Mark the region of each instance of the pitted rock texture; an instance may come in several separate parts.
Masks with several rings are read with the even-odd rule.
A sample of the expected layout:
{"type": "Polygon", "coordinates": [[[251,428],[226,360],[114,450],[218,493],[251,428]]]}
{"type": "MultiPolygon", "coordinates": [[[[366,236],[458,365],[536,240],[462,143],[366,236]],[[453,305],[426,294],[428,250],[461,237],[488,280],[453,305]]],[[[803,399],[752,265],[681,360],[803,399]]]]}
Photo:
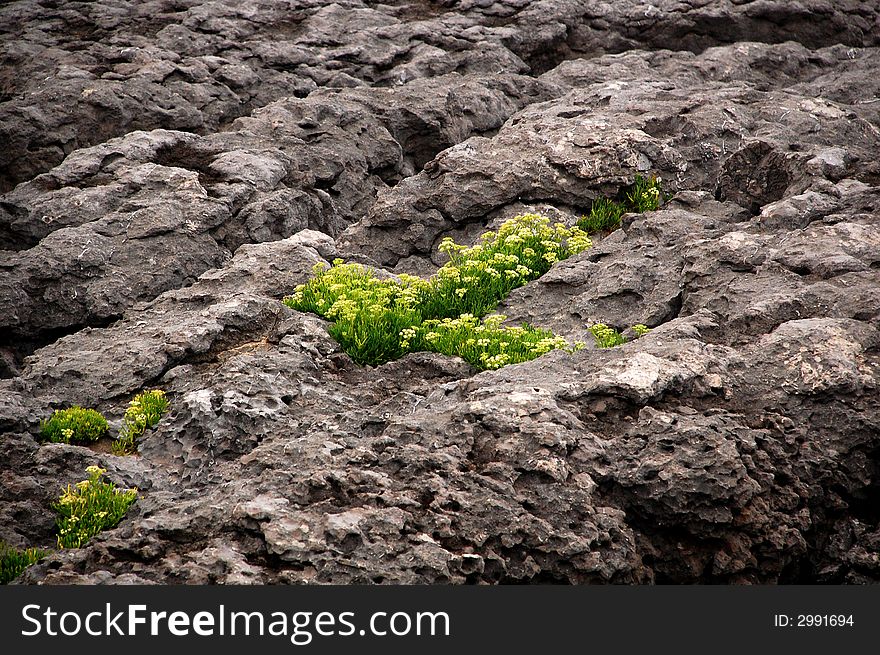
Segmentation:
{"type": "Polygon", "coordinates": [[[55,547],[53,501],[93,463],[140,496],[121,523],[78,549],[58,551],[22,574],[24,583],[880,583],[880,77],[880,14],[873,3],[764,0],[577,2],[566,0],[338,2],[21,2],[0,6],[0,483],[0,539],[15,546],[55,547]],[[327,322],[279,302],[319,264],[340,257],[394,272],[432,273],[444,261],[435,246],[447,235],[468,243],[513,215],[533,210],[571,224],[599,197],[616,194],[639,174],[660,174],[670,198],[658,211],[624,215],[622,227],[513,293],[498,307],[512,325],[525,321],[591,344],[589,324],[648,325],[652,332],[613,349],[586,348],[480,374],[459,358],[419,352],[378,367],[356,366],[327,333],[327,322]],[[104,411],[116,432],[130,398],[152,387],[166,390],[172,410],[128,458],[111,455],[108,441],[87,447],[39,443],[39,423],[58,408],[76,404],[104,411]]]}

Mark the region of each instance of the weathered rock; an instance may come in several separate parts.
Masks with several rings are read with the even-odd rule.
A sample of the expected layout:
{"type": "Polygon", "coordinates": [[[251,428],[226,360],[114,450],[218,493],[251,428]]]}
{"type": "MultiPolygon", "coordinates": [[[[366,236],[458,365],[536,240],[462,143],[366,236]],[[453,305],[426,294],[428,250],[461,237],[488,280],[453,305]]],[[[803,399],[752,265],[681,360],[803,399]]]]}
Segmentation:
{"type": "MultiPolygon", "coordinates": [[[[873,111],[813,97],[812,92],[758,90],[776,82],[789,87],[791,78],[774,70],[719,64],[719,59],[738,57],[728,47],[724,55],[715,48],[696,57],[688,53],[640,53],[569,62],[542,77],[551,83],[575,89],[553,101],[532,105],[508,121],[494,138],[473,137],[445,151],[426,165],[424,171],[381,193],[366,218],[349,228],[341,238],[342,250],[365,253],[386,266],[407,265],[409,256],[427,256],[442,238],[511,204],[546,202],[582,214],[599,195],[614,195],[637,175],[652,172],[666,180],[668,189],[704,190],[758,213],[762,206],[809,187],[813,176],[875,180],[880,170],[871,152],[880,139],[873,111]],[[663,68],[669,77],[656,75],[657,68],[663,68]],[[841,145],[831,153],[828,143],[841,145]]],[[[818,74],[809,67],[810,51],[789,45],[740,48],[753,63],[766,62],[774,55],[804,61],[806,79],[818,74]]],[[[839,47],[821,51],[829,68],[860,68],[866,73],[878,61],[873,50],[854,61],[839,47]]]]}
{"type": "Polygon", "coordinates": [[[121,317],[129,307],[151,300],[164,291],[191,284],[202,272],[222,265],[241,244],[283,239],[308,228],[334,236],[364,213],[386,182],[406,174],[452,142],[494,128],[525,103],[546,92],[542,84],[513,75],[468,79],[453,75],[400,88],[317,93],[305,100],[291,98],[273,103],[234,123],[230,131],[204,137],[169,131],[136,132],[72,154],[61,165],[6,194],[0,205],[0,245],[11,249],[0,253],[0,303],[13,309],[0,316],[0,345],[19,357],[57,336],[87,326],[104,326],[121,317]]]}
{"type": "Polygon", "coordinates": [[[880,578],[880,191],[879,13],[870,3],[806,1],[580,2],[565,0],[470,2],[123,2],[115,3],[16,2],[3,6],[0,88],[0,339],[0,539],[18,546],[55,547],[53,501],[93,463],[140,496],[118,527],[26,570],[27,583],[876,583],[880,578]],[[443,261],[435,246],[447,234],[467,243],[516,214],[536,210],[570,224],[599,197],[615,194],[640,174],[660,174],[671,197],[658,211],[624,215],[621,227],[512,294],[497,308],[513,323],[530,322],[588,346],[482,373],[457,358],[419,352],[375,368],[357,366],[328,334],[325,320],[288,309],[281,301],[321,263],[340,257],[397,272],[432,273],[443,261]],[[137,457],[113,456],[106,439],[90,447],[39,443],[40,422],[56,408],[77,404],[104,411],[115,434],[131,396],[151,387],[166,390],[172,411],[138,441],[137,457]],[[587,327],[599,321],[623,331],[642,322],[652,331],[612,350],[595,347],[587,327]]]}
{"type": "Polygon", "coordinates": [[[664,0],[648,5],[636,0],[606,3],[563,0],[432,3],[419,0],[383,5],[357,1],[330,4],[312,1],[280,4],[264,0],[243,6],[233,1],[171,3],[161,0],[105,4],[42,3],[20,0],[0,8],[3,66],[11,72],[0,79],[0,134],[8,145],[0,160],[0,190],[50,169],[73,150],[139,129],[167,128],[207,134],[260,106],[289,95],[304,97],[319,87],[390,86],[448,73],[545,72],[564,60],[604,52],[619,52],[643,46],[698,51],[717,44],[746,40],[776,43],[795,40],[812,49],[838,43],[856,47],[877,46],[880,15],[874,6],[854,0],[833,3],[811,0],[794,4],[781,0],[696,2],[685,4],[664,0]]]}

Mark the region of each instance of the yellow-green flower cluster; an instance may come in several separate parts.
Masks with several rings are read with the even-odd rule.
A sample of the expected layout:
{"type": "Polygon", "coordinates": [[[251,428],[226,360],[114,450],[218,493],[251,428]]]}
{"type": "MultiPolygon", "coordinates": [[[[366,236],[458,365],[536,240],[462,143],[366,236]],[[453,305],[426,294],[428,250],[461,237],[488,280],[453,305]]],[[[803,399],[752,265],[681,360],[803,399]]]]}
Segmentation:
{"type": "Polygon", "coordinates": [[[51,418],[41,423],[41,435],[44,440],[52,442],[71,443],[90,443],[96,441],[108,433],[109,426],[105,418],[95,410],[76,406],[55,411],[51,418]]]}
{"type": "Polygon", "coordinates": [[[602,323],[596,323],[589,328],[594,337],[597,346],[601,348],[609,348],[621,345],[627,341],[616,329],[602,323]]]}
{"type": "Polygon", "coordinates": [[[401,332],[402,343],[411,350],[425,350],[460,356],[479,369],[496,369],[508,364],[513,364],[531,360],[554,349],[562,349],[570,352],[582,348],[584,344],[578,342],[573,346],[562,337],[554,336],[550,331],[526,325],[519,327],[508,327],[501,325],[506,316],[495,314],[481,320],[470,314],[463,314],[459,318],[429,319],[418,326],[401,332]]]}
{"type": "Polygon", "coordinates": [[[548,218],[537,214],[526,214],[504,222],[497,233],[491,231],[483,234],[479,243],[471,247],[455,244],[451,238],[444,239],[438,249],[450,257],[450,261],[440,269],[422,298],[423,310],[428,316],[453,318],[465,313],[481,316],[490,311],[514,289],[545,274],[554,263],[589,248],[592,244],[587,234],[578,227],[570,228],[561,223],[552,224],[548,218]]]}
{"type": "Polygon", "coordinates": [[[146,429],[155,427],[163,415],[168,412],[169,404],[165,392],[161,390],[150,390],[137,395],[131,400],[123,418],[123,426],[119,435],[112,445],[113,454],[121,455],[134,453],[136,447],[136,440],[143,435],[146,429]]]}
{"type": "Polygon", "coordinates": [[[407,352],[400,344],[399,334],[401,330],[419,323],[422,315],[418,308],[422,288],[429,283],[417,277],[405,275],[395,279],[381,279],[360,264],[346,264],[336,259],[330,268],[318,265],[313,269],[314,277],[306,284],[298,286],[294,294],[284,299],[285,304],[295,309],[313,312],[334,322],[328,331],[357,362],[365,364],[376,364],[398,358],[407,352]]]}
{"type": "Polygon", "coordinates": [[[76,548],[82,546],[93,536],[103,530],[116,526],[137,497],[137,489],[124,490],[119,489],[112,483],[102,481],[101,478],[106,470],[96,466],[91,466],[86,469],[89,477],[73,486],[69,485],[53,507],[57,513],[56,524],[58,528],[58,548],[76,548]]]}
{"type": "Polygon", "coordinates": [[[568,342],[545,331],[528,328],[501,328],[498,319],[489,319],[481,324],[477,318],[492,310],[512,290],[542,275],[553,263],[591,247],[590,239],[582,230],[559,223],[551,224],[548,218],[535,214],[526,214],[505,222],[498,231],[485,233],[478,244],[467,247],[445,238],[439,247],[451,260],[428,280],[404,274],[393,279],[382,279],[358,264],[346,264],[337,259],[330,268],[318,264],[313,271],[314,277],[306,284],[301,285],[283,301],[291,308],[315,313],[333,321],[329,332],[357,362],[364,364],[380,364],[419,349],[459,355],[481,368],[493,368],[530,359],[556,348],[569,348],[568,342]]]}
{"type": "MultiPolygon", "coordinates": [[[[609,348],[618,346],[624,344],[627,340],[625,336],[612,327],[602,323],[597,323],[590,326],[589,329],[593,335],[597,346],[601,348],[609,348]]],[[[630,327],[637,339],[645,335],[651,331],[645,324],[636,324],[630,327]]]]}

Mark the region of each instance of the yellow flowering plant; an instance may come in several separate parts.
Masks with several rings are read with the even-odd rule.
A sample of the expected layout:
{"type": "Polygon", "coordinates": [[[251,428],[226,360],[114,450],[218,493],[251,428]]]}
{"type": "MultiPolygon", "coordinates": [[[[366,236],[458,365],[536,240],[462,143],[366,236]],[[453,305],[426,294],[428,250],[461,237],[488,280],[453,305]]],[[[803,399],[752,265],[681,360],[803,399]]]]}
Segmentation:
{"type": "Polygon", "coordinates": [[[477,245],[467,247],[446,238],[438,247],[450,260],[429,279],[406,275],[384,280],[359,264],[348,264],[336,259],[330,267],[319,264],[313,270],[314,277],[283,301],[293,309],[313,312],[333,322],[328,331],[356,362],[375,366],[408,353],[423,350],[461,356],[478,368],[494,368],[531,359],[557,348],[572,348],[565,339],[533,327],[509,328],[500,326],[501,319],[490,318],[481,323],[479,319],[490,311],[514,289],[542,275],[556,262],[591,247],[590,239],[582,230],[559,223],[551,224],[548,218],[535,214],[526,214],[506,221],[497,232],[484,233],[477,245]]]}
{"type": "Polygon", "coordinates": [[[463,314],[482,316],[491,311],[513,290],[543,275],[556,262],[588,249],[592,244],[585,232],[577,227],[568,227],[561,223],[552,224],[548,218],[537,214],[525,214],[506,221],[497,232],[490,231],[483,234],[478,245],[468,247],[457,244],[450,238],[443,239],[438,249],[449,256],[449,260],[422,290],[421,305],[423,313],[430,318],[454,318],[463,314]]]}
{"type": "MultiPolygon", "coordinates": [[[[312,312],[332,321],[328,331],[357,363],[375,366],[398,358],[409,352],[428,351],[460,356],[478,369],[492,369],[533,359],[553,350],[574,351],[586,346],[581,342],[571,343],[549,331],[524,324],[520,327],[503,326],[504,316],[493,315],[480,320],[496,307],[512,290],[546,273],[554,263],[590,248],[591,240],[583,229],[550,222],[548,218],[535,214],[525,214],[506,221],[497,232],[485,232],[474,246],[459,245],[450,238],[443,239],[438,247],[450,260],[428,279],[407,275],[383,278],[361,265],[334,260],[331,266],[316,264],[312,278],[283,300],[292,309],[312,312]]],[[[590,328],[598,347],[611,347],[625,343],[626,338],[608,325],[596,324],[590,328]]],[[[648,331],[644,325],[632,326],[637,338],[648,331]]],[[[638,177],[637,190],[646,183],[638,177]]]]}
{"type": "Polygon", "coordinates": [[[154,428],[170,407],[165,392],[161,390],[150,390],[137,395],[131,400],[123,418],[123,425],[119,435],[112,445],[112,453],[120,455],[135,453],[137,439],[141,437],[147,429],[154,428]]]}
{"type": "Polygon", "coordinates": [[[413,351],[426,350],[451,355],[458,355],[479,369],[496,369],[508,364],[516,364],[534,359],[552,350],[559,349],[571,352],[584,347],[583,343],[570,344],[565,338],[553,335],[550,331],[526,325],[519,327],[509,327],[501,325],[506,316],[495,314],[487,317],[481,321],[471,314],[464,314],[456,319],[430,319],[402,334],[405,346],[413,351]]]}
{"type": "Polygon", "coordinates": [[[86,470],[89,477],[73,486],[69,485],[52,508],[57,512],[58,544],[59,548],[74,548],[81,547],[93,536],[106,529],[114,527],[120,522],[130,506],[137,498],[137,489],[122,490],[118,488],[111,482],[104,482],[101,478],[107,471],[97,466],[89,466],[86,470]]]}
{"type": "Polygon", "coordinates": [[[597,346],[601,348],[609,348],[621,345],[626,342],[625,337],[614,328],[602,323],[596,323],[588,328],[593,335],[597,346]]]}
{"type": "Polygon", "coordinates": [[[109,425],[105,418],[95,410],[75,406],[66,409],[56,410],[50,418],[41,423],[41,436],[43,440],[51,442],[85,444],[97,441],[108,433],[109,425]]]}

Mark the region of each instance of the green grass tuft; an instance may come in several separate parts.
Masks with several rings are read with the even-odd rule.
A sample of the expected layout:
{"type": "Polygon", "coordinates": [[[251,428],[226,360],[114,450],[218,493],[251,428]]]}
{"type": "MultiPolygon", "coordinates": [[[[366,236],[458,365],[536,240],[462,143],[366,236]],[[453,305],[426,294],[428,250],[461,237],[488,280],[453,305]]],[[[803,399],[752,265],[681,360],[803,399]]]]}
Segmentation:
{"type": "Polygon", "coordinates": [[[588,234],[592,234],[613,231],[620,227],[622,215],[628,212],[641,213],[658,209],[665,199],[662,189],[662,178],[652,176],[647,178],[637,174],[633,184],[617,199],[599,198],[593,202],[589,214],[584,216],[578,221],[577,226],[588,234]]]}
{"type": "Polygon", "coordinates": [[[49,552],[36,548],[28,548],[23,550],[19,550],[8,545],[0,540],[0,584],[7,584],[18,577],[28,567],[36,563],[49,554],[49,552]]]}
{"type": "Polygon", "coordinates": [[[613,200],[604,198],[600,198],[593,202],[588,215],[582,217],[577,224],[581,229],[590,234],[592,234],[612,231],[620,227],[621,222],[621,218],[626,211],[624,205],[613,200]]]}

